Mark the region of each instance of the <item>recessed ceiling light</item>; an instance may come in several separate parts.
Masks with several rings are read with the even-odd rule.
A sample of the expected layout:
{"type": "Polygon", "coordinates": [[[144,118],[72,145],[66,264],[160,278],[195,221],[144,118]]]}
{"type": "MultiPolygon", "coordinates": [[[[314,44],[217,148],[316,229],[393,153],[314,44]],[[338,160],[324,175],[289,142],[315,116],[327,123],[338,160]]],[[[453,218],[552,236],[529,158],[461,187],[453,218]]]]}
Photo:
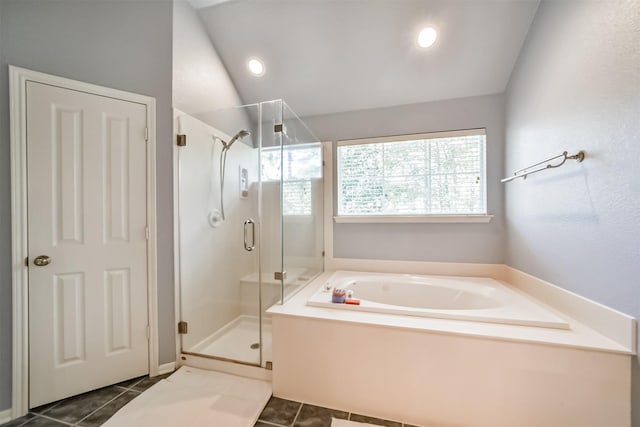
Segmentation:
{"type": "Polygon", "coordinates": [[[247,62],[247,66],[249,70],[252,74],[256,76],[260,76],[264,75],[265,71],[265,67],[263,62],[258,58],[256,57],[250,57],[247,62]]]}
{"type": "Polygon", "coordinates": [[[423,48],[427,48],[433,45],[437,38],[437,33],[435,29],[431,27],[427,27],[422,29],[419,34],[417,40],[418,45],[423,48]]]}

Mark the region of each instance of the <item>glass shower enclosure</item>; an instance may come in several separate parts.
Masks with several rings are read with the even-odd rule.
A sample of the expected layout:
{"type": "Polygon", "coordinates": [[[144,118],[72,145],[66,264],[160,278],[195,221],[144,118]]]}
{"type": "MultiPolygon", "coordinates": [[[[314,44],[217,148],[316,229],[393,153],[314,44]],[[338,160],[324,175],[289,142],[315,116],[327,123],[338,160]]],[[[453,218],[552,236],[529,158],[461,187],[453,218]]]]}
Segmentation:
{"type": "Polygon", "coordinates": [[[266,310],[274,304],[281,304],[323,270],[323,207],[322,146],[306,126],[281,99],[229,109],[177,117],[179,139],[178,155],[178,262],[180,319],[179,326],[181,353],[263,367],[268,367],[271,360],[271,322],[266,310]]]}

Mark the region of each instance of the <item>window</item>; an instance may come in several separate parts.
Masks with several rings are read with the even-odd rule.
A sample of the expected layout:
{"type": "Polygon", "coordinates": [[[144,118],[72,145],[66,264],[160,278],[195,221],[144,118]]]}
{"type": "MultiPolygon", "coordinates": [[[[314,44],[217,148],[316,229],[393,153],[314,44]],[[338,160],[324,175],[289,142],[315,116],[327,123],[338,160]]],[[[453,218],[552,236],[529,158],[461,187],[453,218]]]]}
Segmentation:
{"type": "Polygon", "coordinates": [[[415,216],[438,215],[486,215],[485,164],[485,129],[470,130],[390,137],[361,140],[341,141],[337,143],[337,217],[360,216],[415,216]]]}
{"type": "Polygon", "coordinates": [[[320,144],[305,144],[280,147],[263,148],[261,156],[262,174],[262,181],[280,181],[282,170],[282,191],[283,215],[312,215],[312,179],[322,178],[322,150],[320,144]],[[280,155],[284,155],[283,160],[280,155]]]}

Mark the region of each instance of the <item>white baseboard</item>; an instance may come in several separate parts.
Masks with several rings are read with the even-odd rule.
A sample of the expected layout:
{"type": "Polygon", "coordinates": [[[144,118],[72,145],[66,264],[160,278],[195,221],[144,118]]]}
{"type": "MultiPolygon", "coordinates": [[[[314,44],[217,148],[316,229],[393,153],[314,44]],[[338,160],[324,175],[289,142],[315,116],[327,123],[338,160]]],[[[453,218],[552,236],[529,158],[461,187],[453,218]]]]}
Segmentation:
{"type": "Polygon", "coordinates": [[[176,362],[170,362],[168,363],[162,364],[158,366],[158,375],[160,375],[168,373],[175,371],[176,366],[176,362]]]}
{"type": "Polygon", "coordinates": [[[0,411],[0,425],[8,422],[12,420],[12,408],[11,408],[4,410],[0,411]]]}

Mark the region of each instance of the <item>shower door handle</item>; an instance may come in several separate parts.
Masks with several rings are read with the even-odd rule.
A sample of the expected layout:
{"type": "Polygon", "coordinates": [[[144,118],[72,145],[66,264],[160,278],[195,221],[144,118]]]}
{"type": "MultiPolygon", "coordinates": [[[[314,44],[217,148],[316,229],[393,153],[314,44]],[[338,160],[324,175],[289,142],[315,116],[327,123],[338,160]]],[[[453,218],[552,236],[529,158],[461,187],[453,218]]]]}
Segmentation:
{"type": "Polygon", "coordinates": [[[244,249],[249,252],[253,251],[255,248],[255,224],[254,220],[250,218],[251,219],[247,219],[244,223],[244,249]],[[251,243],[249,246],[248,239],[248,234],[247,229],[248,231],[248,225],[251,225],[251,243]]]}

